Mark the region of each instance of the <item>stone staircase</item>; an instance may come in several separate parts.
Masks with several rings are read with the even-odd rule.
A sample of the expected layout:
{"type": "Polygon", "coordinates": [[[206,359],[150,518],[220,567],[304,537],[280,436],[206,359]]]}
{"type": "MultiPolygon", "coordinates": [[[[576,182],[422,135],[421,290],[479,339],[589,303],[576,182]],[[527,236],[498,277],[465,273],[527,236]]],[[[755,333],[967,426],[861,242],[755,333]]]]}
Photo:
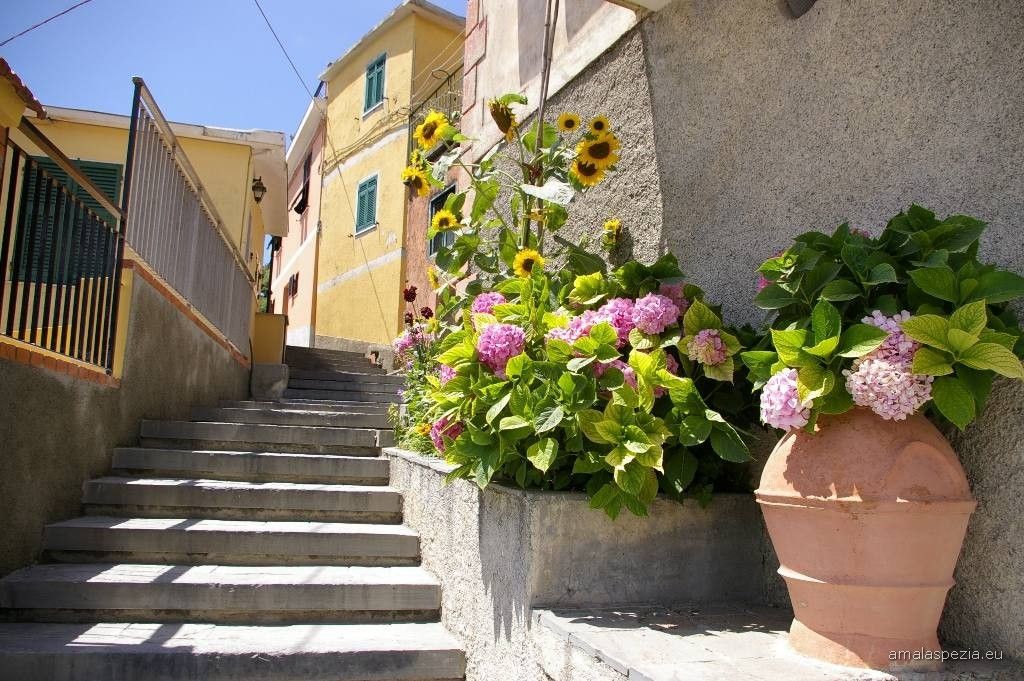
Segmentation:
{"type": "Polygon", "coordinates": [[[439,624],[440,584],[420,563],[418,535],[402,525],[402,496],[389,486],[389,465],[379,451],[392,440],[386,410],[402,382],[354,355],[289,348],[288,358],[301,366],[293,370],[287,397],[277,402],[225,402],[216,408],[194,408],[191,421],[143,421],[139,446],[115,449],[112,474],[84,484],[84,516],[48,525],[44,534],[44,562],[15,572],[0,581],[0,680],[231,680],[444,681],[464,678],[465,660],[460,643],[439,624]]]}

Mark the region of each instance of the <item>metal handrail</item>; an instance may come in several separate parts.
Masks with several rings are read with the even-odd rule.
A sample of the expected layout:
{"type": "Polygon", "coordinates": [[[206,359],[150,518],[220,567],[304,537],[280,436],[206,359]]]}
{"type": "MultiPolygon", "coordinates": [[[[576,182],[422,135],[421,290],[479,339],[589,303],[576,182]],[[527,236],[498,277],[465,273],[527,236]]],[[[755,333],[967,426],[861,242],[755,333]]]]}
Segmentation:
{"type": "Polygon", "coordinates": [[[215,226],[220,237],[224,241],[240,269],[244,272],[249,281],[255,283],[255,277],[230,236],[226,231],[223,220],[220,216],[193,166],[180,148],[177,138],[142,77],[137,76],[132,79],[142,100],[144,101],[153,121],[170,146],[171,156],[200,199],[200,203],[209,216],[211,223],[215,226]]]}

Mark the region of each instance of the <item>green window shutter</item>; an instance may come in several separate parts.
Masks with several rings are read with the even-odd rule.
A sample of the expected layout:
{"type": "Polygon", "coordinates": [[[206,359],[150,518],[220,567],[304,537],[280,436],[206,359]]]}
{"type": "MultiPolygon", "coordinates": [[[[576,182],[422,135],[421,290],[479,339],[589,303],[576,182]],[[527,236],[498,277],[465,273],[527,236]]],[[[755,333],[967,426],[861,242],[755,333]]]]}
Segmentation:
{"type": "Polygon", "coordinates": [[[364,111],[368,111],[382,101],[384,96],[384,78],[386,59],[386,55],[382,55],[367,66],[366,72],[364,98],[364,111]]]}
{"type": "Polygon", "coordinates": [[[376,219],[377,179],[375,176],[360,183],[357,192],[357,206],[355,232],[358,233],[367,229],[375,225],[376,219]]]}
{"type": "MultiPolygon", "coordinates": [[[[58,202],[56,189],[50,192],[49,204],[46,203],[46,182],[36,196],[36,174],[33,167],[26,166],[21,208],[23,235],[41,213],[46,223],[37,234],[31,253],[25,253],[17,267],[18,279],[42,282],[44,273],[51,283],[64,283],[79,276],[86,277],[95,276],[103,272],[103,261],[98,245],[104,229],[102,224],[96,223],[91,226],[84,222],[80,245],[68,260],[67,270],[55,273],[46,272],[52,251],[58,243],[58,265],[66,249],[76,245],[69,221],[61,220],[61,215],[56,215],[59,206],[65,214],[69,210],[81,210],[71,201],[58,202]],[[57,235],[57,223],[62,234],[57,235]]],[[[69,192],[112,228],[116,227],[115,219],[82,187],[72,180],[55,162],[45,157],[33,157],[34,161],[59,184],[65,186],[69,192]]],[[[118,202],[121,185],[121,164],[116,164],[79,160],[74,163],[103,193],[113,204],[118,202]]]]}

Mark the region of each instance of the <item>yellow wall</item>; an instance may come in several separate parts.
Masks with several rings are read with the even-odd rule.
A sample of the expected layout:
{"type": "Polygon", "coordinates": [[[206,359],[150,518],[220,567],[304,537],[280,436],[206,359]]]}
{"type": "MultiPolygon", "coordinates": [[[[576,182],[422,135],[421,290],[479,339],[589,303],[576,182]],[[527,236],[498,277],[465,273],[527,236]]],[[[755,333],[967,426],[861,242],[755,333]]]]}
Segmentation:
{"type": "Polygon", "coordinates": [[[279,364],[284,362],[283,351],[285,343],[287,316],[282,314],[256,313],[253,331],[253,354],[252,359],[253,363],[264,363],[279,364]]]}
{"type": "Polygon", "coordinates": [[[26,107],[24,102],[15,90],[12,84],[5,79],[0,79],[0,127],[16,128],[21,118],[26,107]]]}
{"type": "MultiPolygon", "coordinates": [[[[415,15],[408,15],[349,57],[328,82],[328,107],[329,141],[327,145],[321,219],[323,227],[319,252],[316,335],[387,344],[401,331],[404,308],[401,293],[404,283],[404,239],[407,190],[401,182],[401,171],[406,165],[408,149],[408,119],[401,109],[408,107],[413,91],[413,79],[459,32],[415,15]],[[358,184],[374,174],[378,175],[377,227],[357,236],[354,232],[358,184]],[[385,71],[384,105],[363,116],[366,64],[385,52],[388,56],[385,71]]],[[[416,80],[421,87],[429,77],[429,69],[416,80]]]]}

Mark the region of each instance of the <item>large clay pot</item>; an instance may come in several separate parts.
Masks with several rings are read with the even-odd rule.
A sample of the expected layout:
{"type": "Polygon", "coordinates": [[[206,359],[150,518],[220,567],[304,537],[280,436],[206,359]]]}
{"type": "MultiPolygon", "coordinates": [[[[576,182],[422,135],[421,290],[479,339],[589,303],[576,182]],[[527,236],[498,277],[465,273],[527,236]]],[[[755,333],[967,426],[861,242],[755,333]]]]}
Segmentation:
{"type": "Polygon", "coordinates": [[[913,658],[913,651],[940,651],[936,631],[970,516],[976,506],[960,463],[947,441],[930,422],[919,414],[901,422],[884,421],[868,410],[858,408],[837,417],[822,417],[814,434],[801,430],[788,433],[777,445],[767,463],[756,491],[793,605],[795,617],[790,630],[790,643],[798,652],[836,664],[892,670],[938,668],[941,663],[913,658]]]}

